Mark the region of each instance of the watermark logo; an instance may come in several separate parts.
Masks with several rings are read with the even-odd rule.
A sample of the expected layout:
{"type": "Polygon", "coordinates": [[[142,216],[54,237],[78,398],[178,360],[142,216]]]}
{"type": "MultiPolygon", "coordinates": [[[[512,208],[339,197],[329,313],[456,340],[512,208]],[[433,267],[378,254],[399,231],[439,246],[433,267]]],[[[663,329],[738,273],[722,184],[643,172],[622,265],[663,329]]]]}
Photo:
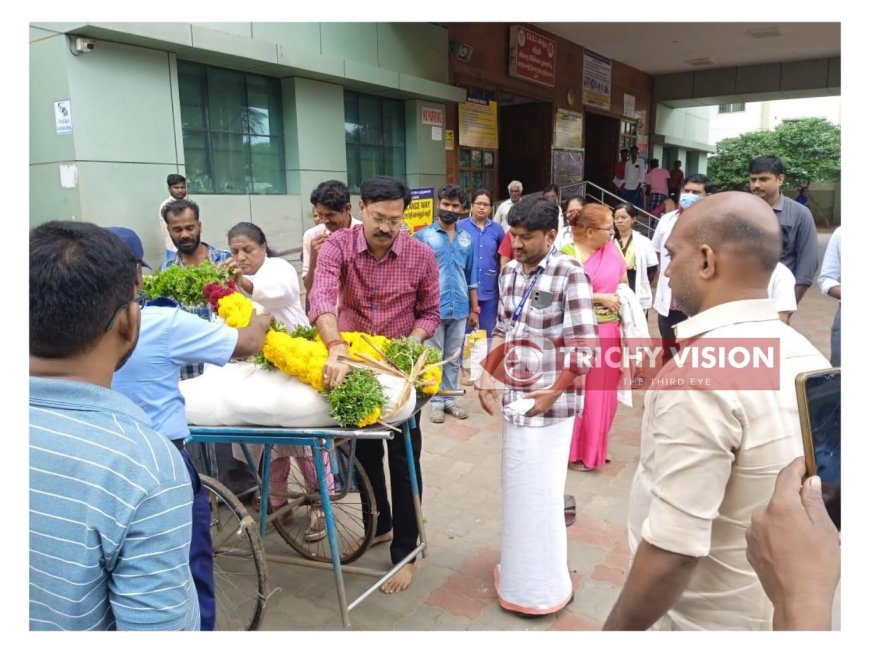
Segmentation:
{"type": "Polygon", "coordinates": [[[778,390],[780,382],[780,340],[773,338],[701,338],[683,341],[663,339],[598,339],[570,342],[549,339],[517,338],[506,342],[501,346],[490,351],[483,363],[491,378],[501,389],[529,391],[533,389],[549,387],[564,370],[568,369],[578,375],[577,388],[583,387],[586,391],[624,389],[647,390],[778,390]]]}

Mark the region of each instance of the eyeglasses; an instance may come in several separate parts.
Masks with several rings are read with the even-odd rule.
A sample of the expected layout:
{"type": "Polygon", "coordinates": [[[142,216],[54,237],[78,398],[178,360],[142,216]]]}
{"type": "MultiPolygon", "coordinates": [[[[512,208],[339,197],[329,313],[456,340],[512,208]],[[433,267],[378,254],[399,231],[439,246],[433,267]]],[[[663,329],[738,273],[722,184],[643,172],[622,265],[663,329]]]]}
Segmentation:
{"type": "Polygon", "coordinates": [[[393,229],[399,227],[403,222],[405,218],[397,218],[391,219],[373,215],[369,214],[370,218],[375,224],[379,226],[386,225],[393,229]]]}
{"type": "Polygon", "coordinates": [[[474,201],[473,206],[480,208],[489,208],[492,204],[479,202],[475,202],[474,201]]]}
{"type": "Polygon", "coordinates": [[[143,290],[134,298],[121,304],[113,313],[105,329],[105,333],[111,331],[115,321],[120,313],[128,306],[135,301],[139,306],[141,310],[143,308],[148,299],[146,294],[143,290]]]}

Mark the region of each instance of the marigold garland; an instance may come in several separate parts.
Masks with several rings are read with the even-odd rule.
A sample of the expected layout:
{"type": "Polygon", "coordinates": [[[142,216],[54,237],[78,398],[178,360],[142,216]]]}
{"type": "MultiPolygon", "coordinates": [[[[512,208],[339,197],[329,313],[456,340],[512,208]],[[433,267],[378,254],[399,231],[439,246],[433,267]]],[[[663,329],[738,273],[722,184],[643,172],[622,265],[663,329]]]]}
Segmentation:
{"type": "MultiPolygon", "coordinates": [[[[360,427],[372,425],[379,421],[387,397],[381,393],[368,399],[366,405],[376,402],[376,406],[360,418],[359,394],[344,384],[327,392],[323,380],[323,370],[328,358],[328,350],[318,335],[313,341],[303,337],[294,337],[282,330],[272,328],[267,332],[262,354],[267,361],[283,372],[296,378],[324,394],[332,409],[329,413],[343,426],[353,425],[360,427]],[[350,418],[351,423],[343,423],[350,418]]],[[[207,283],[202,292],[214,309],[227,325],[239,329],[248,326],[254,311],[252,301],[237,290],[234,282],[230,281],[225,285],[207,283]]],[[[347,345],[350,359],[364,360],[364,356],[380,361],[384,358],[380,352],[385,352],[393,341],[383,336],[363,334],[358,332],[342,332],[341,336],[347,345]],[[372,344],[366,341],[365,335],[372,344]]],[[[417,383],[419,391],[431,395],[439,390],[443,371],[441,366],[429,366],[420,376],[417,383]]],[[[374,374],[368,370],[354,370],[352,385],[369,388],[374,380],[374,374]]]]}

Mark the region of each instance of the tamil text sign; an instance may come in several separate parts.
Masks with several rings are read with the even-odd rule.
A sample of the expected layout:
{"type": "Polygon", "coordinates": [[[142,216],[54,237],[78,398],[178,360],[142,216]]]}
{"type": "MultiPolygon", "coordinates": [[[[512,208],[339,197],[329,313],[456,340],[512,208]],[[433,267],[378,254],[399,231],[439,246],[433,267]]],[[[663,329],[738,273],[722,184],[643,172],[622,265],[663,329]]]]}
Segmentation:
{"type": "Polygon", "coordinates": [[[556,50],[556,42],[524,27],[512,26],[510,32],[510,42],[509,75],[551,87],[555,86],[556,50]]]}
{"type": "Polygon", "coordinates": [[[583,80],[582,103],[586,105],[598,107],[610,111],[611,101],[612,60],[589,50],[584,48],[583,67],[583,80]]]}
{"type": "Polygon", "coordinates": [[[413,233],[433,223],[434,215],[434,187],[427,188],[414,188],[410,189],[412,201],[404,211],[404,222],[412,234],[413,233]]]}
{"type": "Polygon", "coordinates": [[[467,147],[489,149],[498,149],[498,118],[497,103],[493,101],[486,102],[470,100],[458,105],[459,131],[459,145],[467,147]]]}

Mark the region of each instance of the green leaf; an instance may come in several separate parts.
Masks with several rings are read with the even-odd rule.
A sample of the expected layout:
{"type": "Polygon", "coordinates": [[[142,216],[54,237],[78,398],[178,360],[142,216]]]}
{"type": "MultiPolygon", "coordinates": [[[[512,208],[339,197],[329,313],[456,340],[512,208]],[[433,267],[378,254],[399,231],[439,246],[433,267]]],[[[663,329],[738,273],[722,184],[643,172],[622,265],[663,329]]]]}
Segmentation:
{"type": "Polygon", "coordinates": [[[231,275],[226,268],[219,268],[208,260],[197,266],[182,267],[175,265],[171,266],[165,270],[157,272],[144,278],[144,291],[147,295],[149,300],[159,297],[167,297],[173,299],[186,306],[206,306],[207,302],[203,294],[203,287],[209,283],[222,283],[230,279],[231,275]]]}

